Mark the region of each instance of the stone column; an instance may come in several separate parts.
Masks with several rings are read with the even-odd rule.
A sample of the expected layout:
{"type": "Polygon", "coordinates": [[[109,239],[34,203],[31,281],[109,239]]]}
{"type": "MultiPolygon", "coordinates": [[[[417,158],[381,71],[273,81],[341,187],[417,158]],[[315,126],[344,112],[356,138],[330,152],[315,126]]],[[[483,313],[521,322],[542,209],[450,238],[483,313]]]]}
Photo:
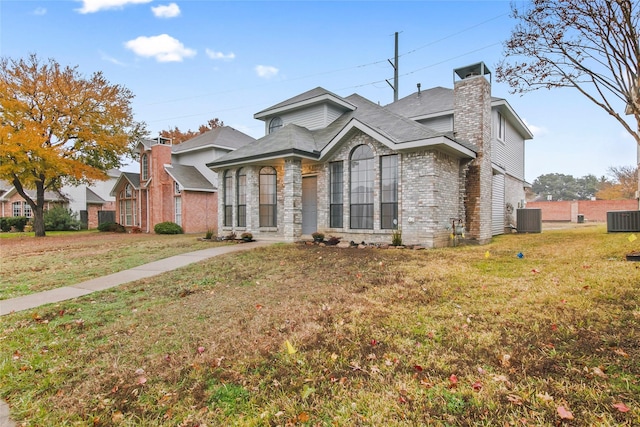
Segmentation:
{"type": "Polygon", "coordinates": [[[302,169],[301,160],[296,158],[285,159],[284,172],[284,217],[283,221],[284,239],[287,241],[295,241],[300,239],[302,235],[302,169]]]}

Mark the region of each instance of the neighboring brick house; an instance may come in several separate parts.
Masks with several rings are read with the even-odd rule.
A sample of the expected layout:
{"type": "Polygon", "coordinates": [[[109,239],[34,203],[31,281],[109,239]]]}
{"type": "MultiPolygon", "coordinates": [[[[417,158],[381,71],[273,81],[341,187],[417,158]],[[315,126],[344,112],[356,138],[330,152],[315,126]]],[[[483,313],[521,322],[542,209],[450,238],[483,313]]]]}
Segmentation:
{"type": "Polygon", "coordinates": [[[223,126],[204,133],[180,144],[172,145],[170,140],[160,137],[154,140],[144,140],[138,144],[137,151],[140,162],[140,173],[124,172],[112,188],[111,193],[116,199],[116,222],[130,229],[137,228],[144,232],[152,232],[156,224],[163,222],[174,222],[180,225],[186,233],[204,232],[217,227],[218,214],[217,189],[217,175],[205,166],[208,162],[254,141],[251,137],[230,127],[223,126]]]}
{"type": "Polygon", "coordinates": [[[221,183],[218,216],[220,234],[251,232],[256,238],[273,237],[294,242],[317,231],[349,241],[390,242],[395,231],[400,229],[404,243],[438,247],[449,245],[453,225],[459,222],[467,228],[466,239],[483,244],[515,223],[514,209],[523,205],[525,197],[524,164],[524,141],[532,138],[532,134],[505,100],[491,97],[489,72],[483,62],[455,70],[454,89],[436,88],[417,92],[384,107],[355,94],[344,98],[321,88],[316,88],[256,113],[254,117],[265,122],[266,136],[207,164],[217,173],[221,183]]]}
{"type": "MultiPolygon", "coordinates": [[[[115,198],[110,196],[110,190],[120,175],[120,170],[112,169],[107,172],[108,178],[103,181],[97,181],[90,185],[84,185],[75,186],[65,185],[58,191],[45,191],[45,211],[56,205],[60,205],[72,211],[81,222],[83,227],[94,230],[98,225],[100,211],[115,211],[115,198]]],[[[10,183],[2,182],[0,186],[0,216],[24,216],[32,219],[32,211],[30,205],[21,197],[10,183]]],[[[35,199],[35,190],[28,190],[26,194],[35,199]]]]}

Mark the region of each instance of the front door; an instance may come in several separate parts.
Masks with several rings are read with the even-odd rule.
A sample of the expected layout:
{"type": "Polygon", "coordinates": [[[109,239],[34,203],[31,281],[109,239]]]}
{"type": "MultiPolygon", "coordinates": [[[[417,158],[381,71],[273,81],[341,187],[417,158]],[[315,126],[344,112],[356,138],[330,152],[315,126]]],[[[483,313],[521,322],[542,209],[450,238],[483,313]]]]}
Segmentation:
{"type": "Polygon", "coordinates": [[[316,231],[317,231],[317,179],[316,175],[311,177],[303,177],[302,182],[302,235],[309,235],[316,231]]]}

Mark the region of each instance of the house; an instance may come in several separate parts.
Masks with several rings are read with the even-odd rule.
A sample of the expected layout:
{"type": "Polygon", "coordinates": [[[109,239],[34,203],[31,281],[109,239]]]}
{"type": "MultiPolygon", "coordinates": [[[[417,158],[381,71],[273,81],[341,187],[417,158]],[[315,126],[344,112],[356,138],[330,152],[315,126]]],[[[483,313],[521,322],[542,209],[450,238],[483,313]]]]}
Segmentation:
{"type": "MultiPolygon", "coordinates": [[[[94,229],[98,227],[101,213],[114,210],[115,198],[110,196],[110,190],[122,172],[113,168],[107,172],[108,178],[103,181],[96,181],[90,185],[83,184],[77,186],[65,185],[61,187],[59,191],[45,191],[45,211],[56,205],[62,206],[77,214],[83,228],[94,229]]],[[[30,205],[21,197],[10,183],[2,182],[0,186],[0,216],[24,216],[31,219],[33,215],[30,205]]],[[[35,190],[26,190],[29,196],[35,199],[35,190]]]]}
{"type": "Polygon", "coordinates": [[[319,87],[281,102],[255,114],[255,118],[264,121],[266,136],[208,163],[209,167],[218,173],[222,193],[218,200],[219,234],[251,232],[255,238],[268,237],[296,241],[318,231],[350,241],[390,243],[393,233],[400,231],[404,243],[438,247],[450,245],[452,232],[465,226],[465,239],[482,244],[515,225],[515,209],[524,204],[526,183],[524,179],[524,144],[533,136],[506,100],[491,96],[490,72],[483,62],[454,70],[454,89],[435,88],[414,93],[389,105],[381,106],[356,94],[344,98],[319,87]]]}
{"type": "Polygon", "coordinates": [[[254,138],[226,125],[208,131],[180,144],[173,145],[170,140],[160,137],[153,140],[143,140],[137,146],[140,168],[140,173],[124,172],[113,186],[111,192],[115,199],[116,221],[130,230],[136,228],[144,232],[151,232],[156,224],[163,222],[174,222],[181,226],[186,233],[204,232],[217,227],[218,216],[217,212],[218,206],[217,196],[218,176],[207,168],[206,164],[228,153],[253,142],[254,138]]]}

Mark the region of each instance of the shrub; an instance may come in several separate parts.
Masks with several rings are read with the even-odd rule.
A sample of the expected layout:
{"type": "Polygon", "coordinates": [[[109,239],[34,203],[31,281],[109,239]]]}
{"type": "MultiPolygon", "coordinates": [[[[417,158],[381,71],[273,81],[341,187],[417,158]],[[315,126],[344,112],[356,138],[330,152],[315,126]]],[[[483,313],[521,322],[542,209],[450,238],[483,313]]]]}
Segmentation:
{"type": "Polygon", "coordinates": [[[323,242],[324,238],[325,237],[323,233],[319,232],[315,231],[317,232],[312,233],[313,240],[316,242],[323,242]]]}
{"type": "Polygon", "coordinates": [[[253,240],[253,236],[252,233],[248,232],[245,232],[241,234],[241,239],[245,241],[249,242],[253,240]]]}
{"type": "Polygon", "coordinates": [[[205,234],[205,239],[210,240],[217,234],[215,230],[216,229],[208,229],[205,234]]]}
{"type": "Polygon", "coordinates": [[[61,206],[56,206],[44,212],[44,219],[45,231],[57,231],[80,230],[80,222],[77,218],[77,214],[74,214],[72,211],[61,206]]]}
{"type": "Polygon", "coordinates": [[[2,217],[1,219],[0,217],[0,230],[3,232],[9,232],[11,228],[11,225],[10,218],[6,217],[2,217]]]}
{"type": "Polygon", "coordinates": [[[183,230],[181,226],[173,222],[164,222],[154,225],[154,232],[157,234],[183,234],[183,230]]]}
{"type": "Polygon", "coordinates": [[[24,232],[26,226],[29,221],[28,217],[21,216],[16,217],[10,217],[2,218],[5,220],[2,226],[2,231],[11,231],[12,226],[17,232],[24,232]]]}
{"type": "Polygon", "coordinates": [[[98,230],[102,232],[113,232],[122,233],[126,232],[126,231],[125,227],[117,223],[113,222],[106,222],[98,225],[98,230]]]}
{"type": "Polygon", "coordinates": [[[392,236],[392,246],[402,246],[402,236],[401,231],[397,230],[394,230],[392,236]]]}

